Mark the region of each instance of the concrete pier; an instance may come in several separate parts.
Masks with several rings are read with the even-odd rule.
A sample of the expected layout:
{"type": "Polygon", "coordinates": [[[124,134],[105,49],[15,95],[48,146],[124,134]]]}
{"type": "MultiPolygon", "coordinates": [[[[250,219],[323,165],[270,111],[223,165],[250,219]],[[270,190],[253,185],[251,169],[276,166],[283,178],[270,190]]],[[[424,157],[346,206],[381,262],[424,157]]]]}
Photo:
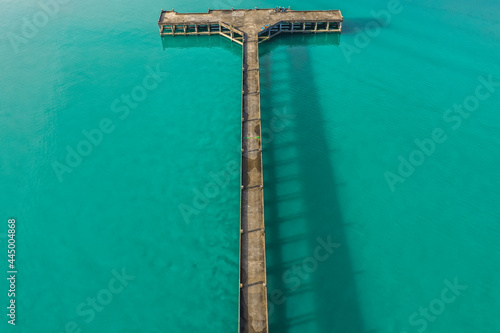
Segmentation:
{"type": "Polygon", "coordinates": [[[296,11],[292,10],[278,11],[274,9],[252,9],[250,10],[210,10],[206,13],[178,13],[174,11],[162,11],[158,23],[161,36],[192,35],[221,35],[243,46],[242,87],[242,117],[241,146],[242,150],[241,169],[240,266],[240,288],[239,311],[240,333],[268,333],[268,323],[265,235],[261,127],[259,65],[259,43],[265,42],[282,33],[341,33],[343,18],[339,10],[317,11],[296,11]]]}
{"type": "Polygon", "coordinates": [[[266,266],[263,183],[261,129],[260,94],[258,39],[254,36],[248,36],[243,46],[243,75],[242,142],[241,178],[242,183],[241,198],[241,247],[240,270],[240,281],[242,285],[240,297],[240,332],[268,332],[267,307],[266,266]]]}

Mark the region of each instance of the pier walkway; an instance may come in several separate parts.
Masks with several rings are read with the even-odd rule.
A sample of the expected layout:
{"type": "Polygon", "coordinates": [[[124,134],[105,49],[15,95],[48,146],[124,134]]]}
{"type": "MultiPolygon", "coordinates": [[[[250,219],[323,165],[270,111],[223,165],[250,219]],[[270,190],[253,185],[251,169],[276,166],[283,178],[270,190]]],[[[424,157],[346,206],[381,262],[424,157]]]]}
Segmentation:
{"type": "Polygon", "coordinates": [[[192,35],[221,35],[243,46],[242,121],[241,191],[240,244],[240,291],[239,310],[240,333],[268,333],[268,325],[266,262],[262,151],[259,64],[259,44],[268,40],[282,33],[341,33],[343,18],[339,10],[321,11],[294,11],[289,9],[284,12],[277,12],[273,9],[253,9],[251,10],[210,10],[206,13],[178,13],[174,11],[162,11],[158,23],[161,36],[192,35]]]}

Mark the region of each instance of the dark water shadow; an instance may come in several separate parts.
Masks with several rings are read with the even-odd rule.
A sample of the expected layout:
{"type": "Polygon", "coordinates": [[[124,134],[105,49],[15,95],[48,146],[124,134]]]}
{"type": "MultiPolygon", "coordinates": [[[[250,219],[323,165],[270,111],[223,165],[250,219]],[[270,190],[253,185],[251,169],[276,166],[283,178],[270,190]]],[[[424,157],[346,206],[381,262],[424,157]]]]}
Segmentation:
{"type": "Polygon", "coordinates": [[[272,51],[275,47],[282,46],[286,46],[291,48],[295,47],[321,45],[339,45],[340,43],[341,34],[335,33],[313,34],[295,34],[283,33],[266,42],[261,44],[259,53],[261,57],[266,55],[272,51]]]}
{"type": "Polygon", "coordinates": [[[359,33],[359,31],[364,31],[368,23],[372,22],[375,26],[382,28],[384,27],[384,23],[382,21],[378,20],[374,17],[363,17],[359,18],[344,18],[342,26],[342,34],[347,34],[347,35],[359,33]]]}
{"type": "MultiPolygon", "coordinates": [[[[273,116],[272,109],[285,108],[296,117],[289,126],[287,137],[294,136],[289,140],[295,143],[296,158],[293,162],[298,172],[293,175],[285,177],[285,181],[293,181],[298,185],[289,193],[279,193],[278,188],[283,185],[280,174],[283,166],[277,164],[277,158],[283,149],[289,149],[285,143],[275,143],[274,139],[264,145],[264,162],[266,235],[268,271],[268,297],[270,316],[270,331],[276,333],[284,333],[292,331],[309,331],[299,326],[317,327],[314,332],[337,333],[367,333],[360,308],[353,267],[342,214],[337,193],[337,182],[334,176],[334,166],[330,160],[331,150],[329,146],[323,116],[324,112],[335,112],[335,110],[323,110],[315,83],[310,56],[310,42],[304,38],[304,44],[286,48],[283,52],[287,53],[280,63],[273,63],[271,57],[261,57],[262,122],[264,126],[270,123],[273,116]],[[290,276],[301,277],[298,273],[294,276],[294,268],[303,268],[305,260],[313,257],[318,244],[317,237],[340,244],[326,261],[319,262],[308,278],[299,278],[300,284],[290,276]],[[292,94],[291,99],[284,101],[277,99],[273,80],[271,73],[273,66],[279,66],[282,71],[284,62],[290,74],[288,85],[300,85],[300,94],[292,94]],[[284,197],[298,194],[297,207],[301,207],[299,212],[286,212],[280,206],[284,197]],[[293,261],[285,261],[284,253],[294,242],[306,244],[305,248],[296,248],[300,255],[293,261]],[[290,221],[301,224],[296,235],[291,235],[284,231],[290,221]],[[303,305],[292,299],[298,296],[309,302],[303,305]],[[310,142],[310,135],[314,135],[314,144],[304,146],[303,142],[310,142]],[[293,80],[294,76],[298,76],[301,80],[293,80]]],[[[281,44],[287,44],[286,39],[277,39],[261,49],[261,54],[265,55],[281,44]]],[[[290,36],[295,42],[296,36],[290,36]]]]}

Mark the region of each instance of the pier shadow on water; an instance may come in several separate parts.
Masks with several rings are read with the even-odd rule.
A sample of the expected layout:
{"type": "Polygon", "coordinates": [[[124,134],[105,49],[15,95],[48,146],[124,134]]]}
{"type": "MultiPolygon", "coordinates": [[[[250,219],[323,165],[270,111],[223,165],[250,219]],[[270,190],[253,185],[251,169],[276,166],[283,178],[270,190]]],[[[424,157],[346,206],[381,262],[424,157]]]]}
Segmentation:
{"type": "MultiPolygon", "coordinates": [[[[277,333],[293,332],[356,333],[365,333],[355,280],[355,272],[353,268],[341,209],[338,201],[337,188],[342,185],[336,182],[323,114],[327,112],[334,113],[335,109],[323,110],[315,82],[309,52],[315,52],[308,45],[325,42],[313,39],[321,36],[289,36],[281,37],[261,46],[261,61],[262,121],[264,153],[265,202],[269,318],[270,332],[277,333]],[[328,253],[320,243],[335,243],[328,253]],[[278,125],[276,119],[287,119],[278,125]],[[290,45],[277,51],[276,47],[290,45]]],[[[338,45],[339,35],[325,35],[331,44],[338,45]]],[[[333,80],[336,73],[331,73],[333,80]]]]}
{"type": "Polygon", "coordinates": [[[289,48],[309,46],[319,45],[339,45],[341,36],[342,35],[334,33],[306,34],[288,34],[284,33],[264,43],[260,44],[259,54],[262,62],[262,57],[267,55],[273,50],[277,47],[281,46],[285,46],[289,48]]]}
{"type": "Polygon", "coordinates": [[[345,18],[343,22],[342,29],[342,34],[347,35],[360,33],[362,31],[366,31],[367,25],[373,29],[373,26],[381,28],[384,28],[385,24],[381,19],[377,19],[374,17],[360,17],[356,18],[345,18]]]}

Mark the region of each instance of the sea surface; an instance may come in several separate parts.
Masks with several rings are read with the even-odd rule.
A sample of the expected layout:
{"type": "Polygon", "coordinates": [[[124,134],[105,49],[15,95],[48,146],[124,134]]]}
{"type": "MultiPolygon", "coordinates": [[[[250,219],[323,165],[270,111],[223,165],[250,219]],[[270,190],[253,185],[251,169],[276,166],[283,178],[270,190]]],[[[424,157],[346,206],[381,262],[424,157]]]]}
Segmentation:
{"type": "Polygon", "coordinates": [[[283,36],[261,46],[261,73],[269,313],[271,333],[411,333],[415,332],[500,333],[500,3],[496,0],[331,1],[247,2],[228,0],[62,1],[0,0],[0,206],[1,332],[45,333],[88,332],[238,332],[239,192],[239,152],[241,105],[241,47],[219,36],[160,38],[157,23],[161,8],[187,12],[224,8],[274,8],[277,4],[298,9],[341,9],[345,20],[342,35],[283,36]],[[7,324],[7,219],[16,218],[16,327],[7,324]]]}

